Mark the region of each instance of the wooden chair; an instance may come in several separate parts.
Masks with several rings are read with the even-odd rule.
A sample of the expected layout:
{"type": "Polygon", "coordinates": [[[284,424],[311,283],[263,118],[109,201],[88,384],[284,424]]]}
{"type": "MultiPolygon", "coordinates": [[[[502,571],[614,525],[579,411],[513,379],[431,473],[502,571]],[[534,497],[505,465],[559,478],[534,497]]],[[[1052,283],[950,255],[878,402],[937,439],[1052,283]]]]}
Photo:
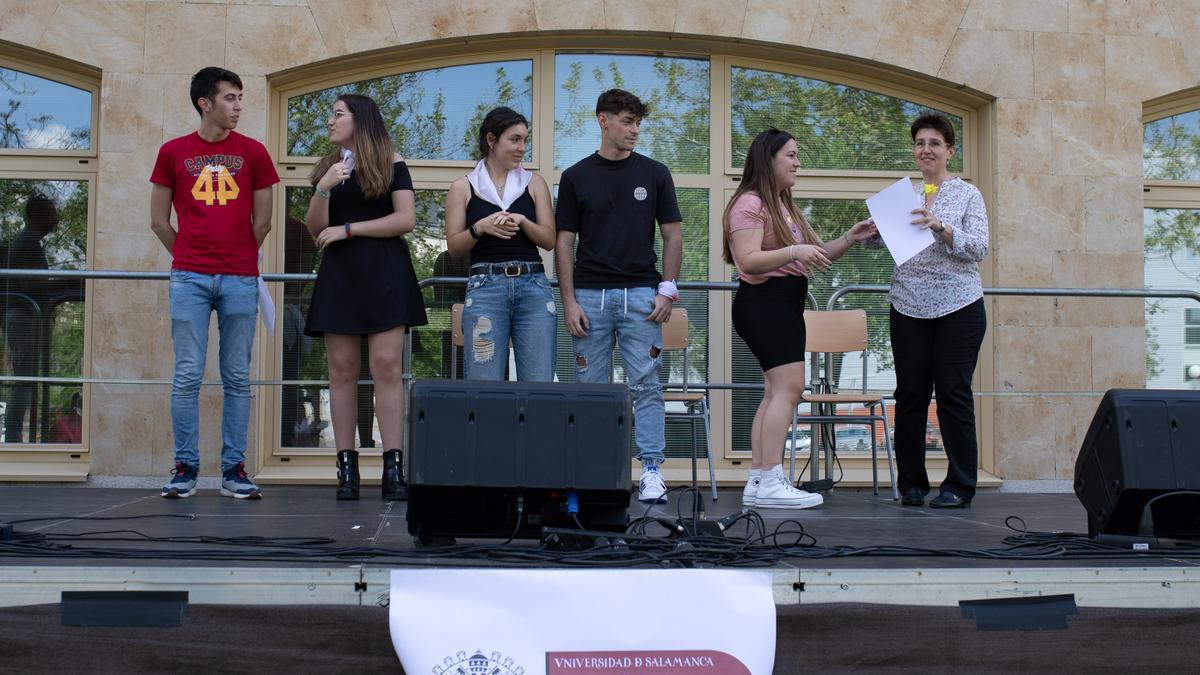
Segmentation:
{"type": "Polygon", "coordinates": [[[706,456],[707,456],[712,500],[717,501],[718,497],[715,479],[715,468],[713,464],[709,409],[707,405],[707,393],[703,390],[689,389],[689,343],[688,330],[689,326],[687,310],[681,307],[675,307],[668,322],[662,325],[663,351],[683,350],[683,380],[681,385],[673,384],[664,385],[664,403],[678,403],[683,405],[683,410],[678,412],[666,411],[665,422],[687,422],[691,427],[692,486],[697,487],[697,438],[695,428],[697,422],[703,422],[706,456]]]}
{"type": "MultiPolygon", "coordinates": [[[[806,337],[806,349],[813,354],[810,381],[818,383],[823,360],[826,380],[831,381],[832,354],[863,352],[863,390],[853,392],[832,392],[806,391],[801,400],[818,410],[801,413],[798,408],[793,417],[791,439],[797,424],[803,423],[835,425],[842,424],[870,425],[871,431],[872,476],[874,494],[878,494],[876,423],[882,423],[885,450],[894,501],[900,499],[894,471],[890,429],[883,394],[866,391],[868,330],[866,310],[805,311],[806,337]],[[832,407],[839,404],[862,405],[870,412],[860,415],[835,415],[832,407]]],[[[818,440],[815,432],[810,439],[810,461],[817,462],[818,440]]],[[[789,474],[794,481],[795,457],[795,443],[791,447],[791,463],[789,474]]],[[[827,446],[826,453],[832,453],[835,448],[827,446]]]]}

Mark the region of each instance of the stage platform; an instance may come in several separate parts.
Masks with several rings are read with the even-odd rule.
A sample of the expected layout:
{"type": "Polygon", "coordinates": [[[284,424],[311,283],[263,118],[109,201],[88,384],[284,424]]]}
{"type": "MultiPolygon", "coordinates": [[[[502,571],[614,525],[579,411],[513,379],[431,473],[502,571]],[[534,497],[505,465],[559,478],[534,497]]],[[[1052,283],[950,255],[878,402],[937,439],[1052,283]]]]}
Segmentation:
{"type": "MultiPolygon", "coordinates": [[[[192,604],[346,605],[385,606],[388,599],[388,569],[417,566],[589,566],[585,562],[538,558],[538,541],[465,540],[452,547],[417,547],[406,529],[405,504],[380,502],[377,488],[366,487],[361,501],[335,501],[331,487],[269,486],[262,501],[233,500],[204,489],[191,499],[165,500],[153,490],[51,485],[0,485],[0,522],[13,524],[13,538],[0,543],[0,607],[56,603],[64,590],[188,590],[192,604]]],[[[758,510],[769,533],[781,527],[782,552],[761,564],[773,574],[777,605],[856,603],[953,606],[961,600],[1072,593],[1080,606],[1189,608],[1200,606],[1200,552],[1097,551],[1089,556],[1054,554],[1054,547],[1014,547],[1004,542],[1022,527],[1031,532],[1086,532],[1086,514],[1074,495],[980,492],[970,509],[943,511],[903,506],[868,490],[838,489],[819,508],[800,511],[758,510]],[[811,538],[794,547],[799,526],[811,538]]],[[[740,490],[726,489],[716,503],[704,497],[705,518],[715,520],[740,511],[740,490]]],[[[671,503],[652,507],[648,513],[669,520],[692,514],[692,494],[673,491],[671,503]]],[[[639,567],[691,564],[686,560],[670,563],[647,561],[631,563],[639,567]]],[[[666,538],[667,529],[651,524],[646,533],[666,538]]],[[[630,517],[642,516],[647,507],[633,502],[630,517]]],[[[744,524],[735,524],[727,535],[745,536],[744,524]]]]}

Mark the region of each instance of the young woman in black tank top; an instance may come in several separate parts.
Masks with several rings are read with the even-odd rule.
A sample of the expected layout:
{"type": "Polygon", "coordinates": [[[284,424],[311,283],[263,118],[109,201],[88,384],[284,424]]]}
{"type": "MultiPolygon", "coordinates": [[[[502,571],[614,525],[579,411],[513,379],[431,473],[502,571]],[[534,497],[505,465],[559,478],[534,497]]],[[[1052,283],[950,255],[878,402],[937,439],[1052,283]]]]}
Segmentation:
{"type": "Polygon", "coordinates": [[[555,227],[549,188],[543,178],[522,168],[528,134],[528,122],[524,116],[504,106],[489,112],[478,131],[480,160],[474,172],[453,182],[448,193],[445,214],[448,253],[456,258],[469,255],[471,265],[462,320],[464,339],[464,367],[466,379],[503,380],[510,341],[515,355],[517,380],[552,381],[555,352],[556,308],[538,248],[549,250],[555,243],[555,227]]]}

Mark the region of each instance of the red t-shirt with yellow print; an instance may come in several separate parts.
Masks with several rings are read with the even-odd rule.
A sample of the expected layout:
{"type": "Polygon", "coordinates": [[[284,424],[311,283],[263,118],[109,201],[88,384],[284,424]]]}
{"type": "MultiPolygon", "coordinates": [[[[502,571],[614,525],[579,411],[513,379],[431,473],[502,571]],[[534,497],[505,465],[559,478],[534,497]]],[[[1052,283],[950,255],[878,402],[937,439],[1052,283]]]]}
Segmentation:
{"type": "Polygon", "coordinates": [[[178,234],[173,249],[173,268],[206,274],[258,276],[257,255],[258,245],[252,229],[253,192],[280,182],[264,144],[231,130],[226,138],[218,142],[208,142],[195,132],[169,141],[161,147],[150,180],[173,190],[173,205],[178,223],[178,234]]]}

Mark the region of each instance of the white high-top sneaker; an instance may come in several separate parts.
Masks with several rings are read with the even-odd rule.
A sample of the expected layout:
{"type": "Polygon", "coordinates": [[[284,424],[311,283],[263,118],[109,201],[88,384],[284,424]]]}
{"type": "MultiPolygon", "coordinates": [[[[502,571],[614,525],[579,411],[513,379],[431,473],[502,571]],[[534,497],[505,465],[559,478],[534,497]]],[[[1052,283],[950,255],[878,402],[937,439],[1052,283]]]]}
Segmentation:
{"type": "Polygon", "coordinates": [[[756,497],[761,480],[761,472],[750,473],[742,495],[742,505],[745,507],[754,507],[756,504],[756,497]]]}
{"type": "Polygon", "coordinates": [[[792,485],[782,472],[764,472],[755,497],[757,508],[801,509],[815,507],[823,504],[823,498],[820,494],[812,493],[799,489],[792,485]]]}

